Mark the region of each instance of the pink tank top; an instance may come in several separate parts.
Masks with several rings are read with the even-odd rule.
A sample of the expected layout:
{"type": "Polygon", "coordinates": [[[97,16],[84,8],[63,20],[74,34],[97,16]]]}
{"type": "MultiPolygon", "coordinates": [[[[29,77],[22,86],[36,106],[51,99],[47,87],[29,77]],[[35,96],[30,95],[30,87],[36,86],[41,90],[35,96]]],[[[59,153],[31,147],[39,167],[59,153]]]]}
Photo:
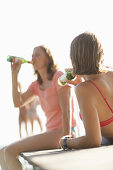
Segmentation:
{"type": "MultiPolygon", "coordinates": [[[[59,89],[64,87],[64,86],[60,86],[57,81],[60,76],[64,74],[62,73],[64,72],[58,71],[57,70],[53,77],[51,84],[46,90],[42,90],[39,88],[39,84],[38,81],[33,82],[30,86],[29,89],[33,91],[33,93],[39,97],[39,101],[42,108],[45,114],[47,119],[46,123],[46,127],[47,131],[49,131],[57,129],[62,129],[62,111],[59,104],[58,95],[58,91],[59,89]]],[[[72,127],[76,126],[76,122],[74,118],[73,107],[72,109],[72,125],[71,125],[72,127]]],[[[73,106],[73,100],[72,102],[72,108],[73,106]]],[[[71,87],[69,85],[65,85],[67,86],[71,87]]]]}

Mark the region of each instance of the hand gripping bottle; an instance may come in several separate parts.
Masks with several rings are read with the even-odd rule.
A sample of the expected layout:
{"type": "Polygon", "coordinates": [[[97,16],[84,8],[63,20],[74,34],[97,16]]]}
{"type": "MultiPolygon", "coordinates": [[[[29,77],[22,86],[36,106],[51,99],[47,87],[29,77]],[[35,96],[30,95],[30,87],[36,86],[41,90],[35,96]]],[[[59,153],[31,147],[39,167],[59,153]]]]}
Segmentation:
{"type": "Polygon", "coordinates": [[[58,78],[58,84],[63,86],[64,85],[66,84],[66,80],[71,80],[75,78],[75,75],[74,77],[71,70],[70,70],[66,72],[62,75],[62,76],[58,78]]]}
{"type": "Polygon", "coordinates": [[[32,61],[28,61],[23,58],[18,57],[9,55],[7,57],[7,61],[10,62],[18,63],[16,62],[21,61],[22,61],[22,65],[24,63],[31,63],[32,65],[32,61]]]}

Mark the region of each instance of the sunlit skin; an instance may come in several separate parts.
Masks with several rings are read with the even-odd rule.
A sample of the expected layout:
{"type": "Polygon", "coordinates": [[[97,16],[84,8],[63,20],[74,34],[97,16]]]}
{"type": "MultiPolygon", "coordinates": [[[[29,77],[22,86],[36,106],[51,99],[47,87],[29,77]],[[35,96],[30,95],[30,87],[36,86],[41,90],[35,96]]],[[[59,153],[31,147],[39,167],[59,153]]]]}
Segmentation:
{"type": "MultiPolygon", "coordinates": [[[[92,80],[99,88],[105,97],[112,108],[113,109],[113,83],[113,72],[107,71],[109,72],[98,73],[100,74],[85,75],[81,76],[84,80],[84,82],[82,82],[75,87],[75,91],[77,98],[80,110],[81,116],[82,114],[82,119],[84,124],[86,135],[84,136],[78,137],[80,138],[67,139],[67,144],[68,148],[84,148],[97,147],[101,145],[102,136],[112,141],[113,141],[113,122],[106,126],[102,127],[100,127],[100,122],[107,120],[113,116],[113,114],[107,105],[98,91],[89,81],[90,80],[92,80]]],[[[60,145],[63,146],[63,140],[61,137],[60,141],[60,145]]],[[[69,82],[74,85],[75,84],[74,81],[69,82]]]]}
{"type": "Polygon", "coordinates": [[[40,69],[41,70],[45,68],[46,70],[48,63],[48,59],[46,55],[45,57],[45,54],[43,50],[39,47],[38,47],[34,49],[32,56],[32,60],[34,68],[34,70],[38,70],[40,73],[40,69]]]}
{"type": "MultiPolygon", "coordinates": [[[[70,116],[70,98],[71,96],[70,87],[65,87],[58,90],[58,98],[59,102],[62,112],[62,118],[63,128],[61,129],[57,129],[53,131],[51,131],[36,135],[23,139],[12,144],[11,144],[4,149],[0,150],[0,163],[2,166],[2,170],[9,170],[7,169],[16,170],[21,170],[23,169],[21,164],[18,159],[18,156],[20,152],[40,150],[58,148],[59,146],[59,140],[62,136],[71,134],[70,116]]],[[[18,90],[18,74],[20,70],[21,66],[20,60],[17,64],[13,63],[11,64],[12,76],[12,92],[14,105],[15,107],[19,107],[23,106],[33,99],[35,97],[33,92],[29,89],[25,92],[20,95],[19,91],[18,90]]],[[[32,56],[33,65],[35,72],[37,69],[40,74],[43,81],[44,82],[40,85],[40,89],[45,90],[50,86],[52,80],[48,80],[47,68],[48,64],[48,57],[47,57],[42,49],[38,47],[34,49],[32,56]]]]}

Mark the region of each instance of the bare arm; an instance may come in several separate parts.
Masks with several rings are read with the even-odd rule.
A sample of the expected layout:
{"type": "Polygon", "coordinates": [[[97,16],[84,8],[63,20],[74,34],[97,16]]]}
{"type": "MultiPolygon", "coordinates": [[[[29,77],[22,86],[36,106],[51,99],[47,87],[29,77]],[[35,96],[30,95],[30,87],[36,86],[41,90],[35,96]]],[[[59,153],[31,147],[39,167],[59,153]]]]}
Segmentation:
{"type": "MultiPolygon", "coordinates": [[[[82,114],[83,124],[84,122],[85,132],[86,132],[85,136],[83,136],[76,138],[71,139],[67,139],[67,144],[68,148],[85,148],[96,147],[100,146],[101,142],[101,133],[99,120],[98,115],[97,108],[96,110],[94,98],[93,99],[92,94],[89,93],[88,88],[85,88],[80,85],[80,86],[76,88],[76,95],[78,100],[81,116],[82,114]]],[[[62,138],[60,142],[60,143],[62,147],[63,142],[62,138]]]]}
{"type": "Polygon", "coordinates": [[[34,97],[34,93],[33,95],[32,91],[28,90],[24,93],[21,93],[19,90],[18,75],[19,71],[21,67],[21,63],[19,60],[19,62],[15,64],[16,63],[12,63],[11,65],[12,73],[12,92],[13,102],[15,107],[21,107],[25,104],[29,102],[34,97]]]}
{"type": "Polygon", "coordinates": [[[63,136],[66,135],[72,134],[71,133],[71,119],[70,104],[70,100],[71,94],[70,89],[71,91],[70,87],[64,86],[66,87],[64,87],[60,89],[59,90],[58,92],[59,102],[62,112],[62,120],[63,132],[63,136]]]}

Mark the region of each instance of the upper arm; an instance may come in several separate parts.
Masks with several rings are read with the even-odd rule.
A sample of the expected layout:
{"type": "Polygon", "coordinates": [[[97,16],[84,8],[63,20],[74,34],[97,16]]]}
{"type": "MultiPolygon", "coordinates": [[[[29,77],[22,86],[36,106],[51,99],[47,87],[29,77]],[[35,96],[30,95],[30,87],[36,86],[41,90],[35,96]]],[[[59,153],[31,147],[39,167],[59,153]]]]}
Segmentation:
{"type": "Polygon", "coordinates": [[[90,90],[89,92],[89,88],[85,86],[80,85],[80,86],[77,87],[75,91],[76,93],[77,98],[80,110],[80,111],[82,118],[85,129],[86,135],[87,136],[89,141],[94,142],[101,142],[101,135],[100,124],[99,120],[98,113],[95,102],[93,93],[92,94],[90,90]]]}
{"type": "Polygon", "coordinates": [[[59,85],[58,82],[58,78],[63,75],[63,72],[59,71],[57,71],[54,77],[54,78],[53,82],[55,87],[58,94],[58,98],[60,106],[62,110],[62,113],[67,113],[65,112],[69,111],[70,107],[70,101],[71,91],[71,87],[67,84],[64,86],[59,85]]]}

